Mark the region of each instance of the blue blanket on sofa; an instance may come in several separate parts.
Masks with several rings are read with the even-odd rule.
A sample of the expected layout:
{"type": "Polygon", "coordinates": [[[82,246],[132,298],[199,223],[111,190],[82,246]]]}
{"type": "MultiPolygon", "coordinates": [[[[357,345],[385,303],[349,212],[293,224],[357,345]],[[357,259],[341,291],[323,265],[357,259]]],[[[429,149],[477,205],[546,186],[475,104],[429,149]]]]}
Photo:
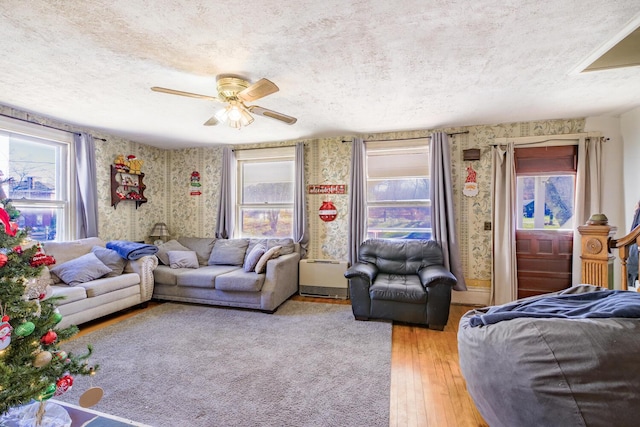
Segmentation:
{"type": "Polygon", "coordinates": [[[488,325],[507,320],[524,317],[533,318],[564,318],[568,319],[591,318],[608,318],[612,317],[631,318],[640,318],[640,293],[631,291],[601,290],[603,291],[574,294],[562,294],[546,296],[535,299],[527,299],[489,308],[485,313],[472,316],[469,320],[469,325],[473,327],[488,325]]]}
{"type": "Polygon", "coordinates": [[[158,252],[158,248],[154,245],[133,242],[121,240],[117,240],[113,241],[107,242],[106,247],[115,251],[123,258],[129,260],[136,260],[147,255],[153,255],[158,252]]]}

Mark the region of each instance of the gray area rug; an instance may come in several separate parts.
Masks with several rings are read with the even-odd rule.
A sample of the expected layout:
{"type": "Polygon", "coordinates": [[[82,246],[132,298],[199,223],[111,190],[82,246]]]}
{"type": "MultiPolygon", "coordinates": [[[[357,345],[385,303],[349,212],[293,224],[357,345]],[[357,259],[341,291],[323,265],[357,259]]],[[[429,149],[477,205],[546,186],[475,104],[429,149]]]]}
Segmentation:
{"type": "Polygon", "coordinates": [[[288,301],[273,315],[252,311],[184,304],[166,303],[121,322],[65,343],[62,349],[81,352],[91,342],[95,351],[90,363],[98,363],[102,366],[95,378],[77,377],[72,390],[55,399],[77,404],[80,395],[91,386],[103,387],[105,395],[93,409],[159,427],[190,426],[389,426],[389,410],[391,341],[391,323],[373,321],[365,322],[355,321],[349,305],[288,301]]]}

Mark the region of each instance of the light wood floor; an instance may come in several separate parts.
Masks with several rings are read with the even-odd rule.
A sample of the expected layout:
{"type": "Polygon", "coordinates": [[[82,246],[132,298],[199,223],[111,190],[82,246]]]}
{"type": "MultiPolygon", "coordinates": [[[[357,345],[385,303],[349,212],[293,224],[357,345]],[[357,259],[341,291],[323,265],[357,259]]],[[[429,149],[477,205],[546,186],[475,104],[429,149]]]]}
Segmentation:
{"type": "MultiPolygon", "coordinates": [[[[464,380],[459,369],[457,343],[457,330],[459,321],[462,315],[473,307],[452,304],[448,324],[443,331],[433,331],[423,327],[395,324],[392,329],[392,346],[390,408],[390,427],[445,427],[488,426],[479,413],[467,392],[464,380]]],[[[139,314],[142,310],[134,309],[120,314],[82,325],[80,332],[76,336],[80,336],[139,314]]],[[[339,300],[295,296],[291,299],[300,301],[342,304],[350,304],[349,300],[339,300]]],[[[150,302],[149,309],[162,303],[150,302]]]]}

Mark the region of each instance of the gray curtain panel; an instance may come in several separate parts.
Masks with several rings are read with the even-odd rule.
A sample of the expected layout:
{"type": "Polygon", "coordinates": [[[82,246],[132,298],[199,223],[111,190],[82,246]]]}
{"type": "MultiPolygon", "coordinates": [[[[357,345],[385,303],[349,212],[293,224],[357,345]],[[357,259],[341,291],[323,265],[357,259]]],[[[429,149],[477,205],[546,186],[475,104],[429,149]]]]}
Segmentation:
{"type": "Polygon", "coordinates": [[[218,238],[228,239],[232,237],[233,231],[234,185],[234,177],[235,173],[234,162],[234,153],[230,147],[224,147],[223,149],[219,201],[216,224],[215,235],[218,238]]]}
{"type": "Polygon", "coordinates": [[[358,261],[358,255],[360,244],[365,240],[367,214],[366,213],[365,182],[366,178],[365,173],[365,154],[364,141],[360,138],[353,138],[352,145],[352,153],[350,177],[349,207],[348,226],[349,231],[348,242],[348,259],[350,266],[358,261]]]}
{"type": "Polygon", "coordinates": [[[305,199],[304,146],[304,142],[298,142],[295,147],[295,187],[293,217],[293,240],[300,244],[301,258],[304,258],[307,252],[309,239],[308,232],[305,199]]]}
{"type": "Polygon", "coordinates": [[[451,172],[451,158],[448,135],[442,132],[438,132],[431,135],[431,159],[430,176],[431,180],[430,191],[430,196],[432,208],[432,220],[433,239],[441,244],[445,266],[452,272],[457,279],[457,283],[453,289],[459,291],[467,291],[463,273],[456,232],[455,221],[455,213],[453,201],[453,190],[451,172]]]}
{"type": "Polygon", "coordinates": [[[492,220],[493,228],[492,236],[493,244],[492,281],[490,303],[500,305],[516,300],[518,290],[515,239],[517,217],[516,206],[516,178],[514,156],[514,142],[509,142],[502,146],[493,146],[492,151],[492,208],[493,216],[492,220]]]}
{"type": "Polygon", "coordinates": [[[74,144],[76,171],[76,204],[75,211],[76,222],[75,239],[98,236],[97,181],[95,150],[95,144],[92,135],[85,133],[74,134],[74,144]]]}

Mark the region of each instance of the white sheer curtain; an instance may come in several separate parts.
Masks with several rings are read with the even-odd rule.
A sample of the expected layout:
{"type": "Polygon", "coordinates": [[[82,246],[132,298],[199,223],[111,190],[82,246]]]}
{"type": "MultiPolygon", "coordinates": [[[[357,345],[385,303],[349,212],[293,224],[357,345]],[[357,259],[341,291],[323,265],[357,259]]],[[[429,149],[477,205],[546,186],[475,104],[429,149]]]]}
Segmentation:
{"type": "Polygon", "coordinates": [[[360,138],[353,138],[352,145],[352,153],[350,177],[349,207],[348,228],[349,232],[348,239],[348,259],[350,266],[358,261],[358,255],[360,244],[364,241],[366,233],[366,223],[365,174],[365,154],[364,141],[360,138]]]}
{"type": "Polygon", "coordinates": [[[431,155],[430,176],[431,180],[430,193],[432,216],[431,220],[434,240],[439,242],[443,252],[444,264],[456,277],[457,283],[453,289],[459,291],[467,291],[460,257],[455,222],[455,212],[453,200],[453,188],[451,172],[451,158],[448,133],[438,132],[431,135],[430,151],[431,155]]]}
{"type": "Polygon", "coordinates": [[[307,252],[309,239],[308,232],[305,199],[304,146],[304,142],[298,142],[295,147],[295,187],[293,215],[293,240],[300,244],[301,258],[304,258],[307,252]]]}
{"type": "Polygon", "coordinates": [[[235,160],[233,150],[229,147],[224,147],[223,150],[219,198],[215,234],[216,237],[226,239],[231,238],[233,234],[233,212],[234,206],[235,182],[234,178],[235,172],[235,160]]]}
{"type": "Polygon", "coordinates": [[[94,138],[90,134],[84,133],[74,134],[74,141],[76,180],[76,204],[75,211],[76,225],[75,238],[77,239],[98,236],[97,184],[97,180],[94,138]]]}
{"type": "Polygon", "coordinates": [[[578,157],[576,179],[576,191],[574,215],[573,257],[572,285],[581,284],[581,236],[576,227],[586,224],[592,214],[602,213],[602,199],[601,195],[602,187],[602,175],[603,137],[591,137],[587,138],[581,137],[578,142],[578,157]]]}
{"type": "Polygon", "coordinates": [[[490,304],[503,304],[517,299],[517,272],[515,240],[516,222],[516,180],[514,156],[514,142],[509,142],[502,146],[498,145],[492,148],[493,165],[492,169],[493,253],[491,299],[490,304]]]}

